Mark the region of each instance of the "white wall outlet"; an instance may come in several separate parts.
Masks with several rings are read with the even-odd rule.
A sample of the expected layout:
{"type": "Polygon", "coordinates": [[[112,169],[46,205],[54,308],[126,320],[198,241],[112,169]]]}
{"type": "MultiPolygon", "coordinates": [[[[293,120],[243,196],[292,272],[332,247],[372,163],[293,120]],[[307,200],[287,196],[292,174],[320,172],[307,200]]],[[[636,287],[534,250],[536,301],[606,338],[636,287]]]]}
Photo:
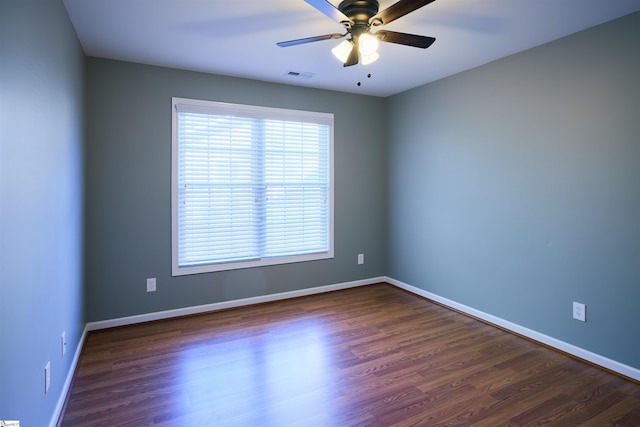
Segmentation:
{"type": "Polygon", "coordinates": [[[44,371],[45,376],[44,377],[44,390],[45,394],[47,394],[50,386],[50,360],[46,365],[44,371]]]}
{"type": "Polygon", "coordinates": [[[573,318],[580,321],[585,322],[586,322],[586,305],[581,303],[575,302],[573,302],[573,318]]]}
{"type": "Polygon", "coordinates": [[[146,280],[147,292],[155,292],[156,290],[156,278],[147,278],[146,280]]]}
{"type": "Polygon", "coordinates": [[[358,254],[357,261],[358,264],[360,265],[364,264],[364,254],[358,254]]]}
{"type": "Polygon", "coordinates": [[[67,332],[63,331],[61,337],[61,356],[64,357],[65,355],[67,342],[66,341],[66,333],[67,332]]]}

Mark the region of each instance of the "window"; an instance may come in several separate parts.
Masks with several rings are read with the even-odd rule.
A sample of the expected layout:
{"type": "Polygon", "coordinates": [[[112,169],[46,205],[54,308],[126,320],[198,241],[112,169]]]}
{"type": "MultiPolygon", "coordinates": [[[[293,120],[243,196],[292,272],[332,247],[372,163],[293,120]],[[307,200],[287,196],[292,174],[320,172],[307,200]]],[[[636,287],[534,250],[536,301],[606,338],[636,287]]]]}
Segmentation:
{"type": "Polygon", "coordinates": [[[172,98],[172,271],[174,276],[179,275],[333,258],[333,116],[330,114],[172,98]]]}

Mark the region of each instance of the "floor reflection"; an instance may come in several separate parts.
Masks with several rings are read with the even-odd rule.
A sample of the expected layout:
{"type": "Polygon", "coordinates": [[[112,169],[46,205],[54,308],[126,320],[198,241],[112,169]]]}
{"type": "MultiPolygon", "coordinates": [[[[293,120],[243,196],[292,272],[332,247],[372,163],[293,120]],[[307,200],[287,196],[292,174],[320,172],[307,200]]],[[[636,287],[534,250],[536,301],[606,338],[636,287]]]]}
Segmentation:
{"type": "Polygon", "coordinates": [[[324,329],[321,323],[296,321],[281,324],[261,333],[215,335],[185,352],[180,364],[181,370],[179,381],[187,391],[189,408],[183,408],[186,413],[214,419],[220,424],[274,426],[295,425],[303,420],[305,425],[322,425],[332,418],[331,401],[335,398],[331,370],[331,358],[324,341],[324,329]]]}

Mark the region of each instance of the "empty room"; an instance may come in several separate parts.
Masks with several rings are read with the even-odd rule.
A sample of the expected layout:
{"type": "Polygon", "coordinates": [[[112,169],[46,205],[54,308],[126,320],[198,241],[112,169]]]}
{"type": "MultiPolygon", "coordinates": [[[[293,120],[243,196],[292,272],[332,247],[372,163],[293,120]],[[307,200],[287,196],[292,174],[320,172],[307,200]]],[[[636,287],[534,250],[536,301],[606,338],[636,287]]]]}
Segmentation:
{"type": "Polygon", "coordinates": [[[0,426],[342,426],[535,425],[640,426],[640,4],[637,0],[512,2],[507,0],[245,0],[224,2],[217,0],[0,0],[0,426]]]}

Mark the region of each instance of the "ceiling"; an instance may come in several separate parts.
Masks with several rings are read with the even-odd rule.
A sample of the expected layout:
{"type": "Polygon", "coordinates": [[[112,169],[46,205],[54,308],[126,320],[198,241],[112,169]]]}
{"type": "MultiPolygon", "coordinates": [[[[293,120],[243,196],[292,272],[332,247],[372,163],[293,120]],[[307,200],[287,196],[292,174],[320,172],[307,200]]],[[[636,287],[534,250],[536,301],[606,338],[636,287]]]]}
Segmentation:
{"type": "MultiPolygon", "coordinates": [[[[437,0],[383,27],[383,29],[435,37],[437,41],[427,50],[388,43],[380,43],[379,60],[368,66],[357,65],[345,68],[330,52],[342,40],[329,40],[283,48],[276,46],[276,42],[332,33],[344,33],[343,28],[302,0],[63,0],[85,53],[91,56],[303,86],[385,97],[446,77],[640,10],[640,0],[437,0]],[[311,77],[292,76],[289,72],[312,73],[311,77]]],[[[380,0],[380,11],[393,4],[396,0],[380,0]]],[[[336,7],[340,0],[328,0],[336,7]]]]}

